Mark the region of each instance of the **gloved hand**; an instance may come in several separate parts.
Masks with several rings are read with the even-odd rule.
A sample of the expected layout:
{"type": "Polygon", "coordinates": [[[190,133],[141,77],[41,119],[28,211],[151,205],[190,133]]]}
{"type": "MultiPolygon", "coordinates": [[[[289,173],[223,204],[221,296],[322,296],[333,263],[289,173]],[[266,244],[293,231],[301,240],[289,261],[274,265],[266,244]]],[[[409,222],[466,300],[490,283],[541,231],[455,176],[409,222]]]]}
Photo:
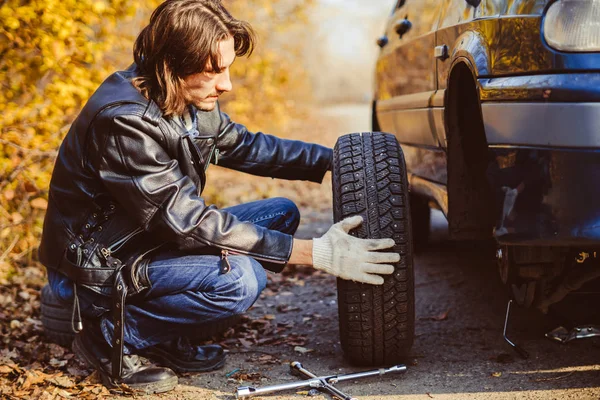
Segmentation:
{"type": "Polygon", "coordinates": [[[379,274],[390,274],[394,272],[394,267],[388,263],[397,263],[401,256],[397,253],[387,253],[377,252],[374,250],[388,249],[395,245],[394,239],[365,239],[357,238],[348,234],[349,231],[359,226],[363,221],[362,216],[354,216],[345,219],[335,224],[320,238],[313,239],[313,267],[344,279],[376,285],[384,284],[384,278],[379,274]]]}

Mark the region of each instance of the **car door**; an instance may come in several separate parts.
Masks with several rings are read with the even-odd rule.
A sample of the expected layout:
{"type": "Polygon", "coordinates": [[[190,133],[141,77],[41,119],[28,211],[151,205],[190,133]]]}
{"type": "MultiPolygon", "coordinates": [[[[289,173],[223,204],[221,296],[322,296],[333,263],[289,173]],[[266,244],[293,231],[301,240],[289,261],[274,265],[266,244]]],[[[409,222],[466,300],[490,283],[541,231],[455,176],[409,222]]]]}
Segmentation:
{"type": "Polygon", "coordinates": [[[440,181],[431,167],[435,158],[429,153],[439,151],[439,142],[434,132],[431,111],[431,101],[437,87],[436,61],[434,57],[435,32],[443,0],[398,0],[386,27],[386,37],[376,66],[377,82],[375,108],[380,129],[395,134],[403,148],[408,170],[413,173],[435,181],[440,181]]]}
{"type": "Polygon", "coordinates": [[[437,87],[436,66],[433,50],[435,46],[435,36],[434,32],[440,7],[441,0],[399,0],[395,8],[386,28],[387,43],[383,48],[377,64],[378,81],[376,106],[379,125],[383,130],[395,133],[401,143],[420,146],[437,146],[437,140],[432,134],[429,111],[430,100],[437,87]]]}

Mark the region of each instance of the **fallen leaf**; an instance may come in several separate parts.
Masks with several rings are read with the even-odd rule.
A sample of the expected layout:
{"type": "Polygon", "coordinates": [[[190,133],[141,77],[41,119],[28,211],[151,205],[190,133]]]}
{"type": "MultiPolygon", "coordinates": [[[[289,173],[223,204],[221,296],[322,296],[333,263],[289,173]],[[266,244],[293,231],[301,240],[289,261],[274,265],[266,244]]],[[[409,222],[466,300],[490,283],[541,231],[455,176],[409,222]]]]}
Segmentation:
{"type": "Polygon", "coordinates": [[[42,198],[38,197],[40,198],[36,198],[31,201],[30,204],[32,208],[37,209],[46,210],[48,205],[48,203],[46,199],[42,198]]]}
{"type": "Polygon", "coordinates": [[[418,319],[423,320],[442,321],[447,320],[448,316],[450,310],[449,309],[437,315],[424,317],[421,317],[418,319]]]}
{"type": "Polygon", "coordinates": [[[60,391],[56,392],[57,395],[65,399],[70,399],[75,398],[70,393],[64,390],[58,390],[60,391]]]}
{"type": "Polygon", "coordinates": [[[70,378],[66,376],[58,375],[46,380],[50,383],[60,387],[68,389],[73,387],[76,385],[74,381],[70,378]]]}
{"type": "Polygon", "coordinates": [[[102,380],[100,375],[96,370],[89,375],[82,381],[81,380],[80,385],[85,385],[83,386],[90,385],[96,385],[101,384],[102,380]]]}
{"type": "Polygon", "coordinates": [[[8,374],[14,371],[14,368],[10,366],[6,365],[0,365],[0,374],[8,374]]]}
{"type": "Polygon", "coordinates": [[[8,364],[13,359],[15,359],[19,357],[19,353],[14,349],[9,351],[8,349],[2,349],[4,350],[0,350],[0,363],[4,364],[8,364]]]}
{"type": "Polygon", "coordinates": [[[64,356],[65,350],[64,348],[56,344],[52,343],[48,344],[48,349],[53,358],[61,358],[64,356]]]}
{"type": "Polygon", "coordinates": [[[238,371],[230,377],[238,381],[257,381],[261,380],[262,376],[260,373],[247,373],[243,371],[238,371]]]}
{"type": "Polygon", "coordinates": [[[245,339],[241,338],[238,338],[239,342],[244,346],[242,347],[248,348],[252,347],[252,343],[249,341],[245,339]]]}
{"type": "Polygon", "coordinates": [[[299,346],[295,346],[297,347],[294,347],[294,351],[298,352],[302,354],[304,354],[309,353],[314,351],[314,349],[308,349],[304,347],[299,346]]]}
{"type": "Polygon", "coordinates": [[[88,374],[88,372],[84,370],[77,367],[72,366],[67,368],[67,372],[71,375],[76,377],[87,376],[88,374]]]}
{"type": "Polygon", "coordinates": [[[35,385],[42,383],[50,376],[40,371],[33,370],[25,371],[24,380],[20,388],[23,390],[28,389],[30,386],[35,385]]]}
{"type": "Polygon", "coordinates": [[[272,320],[276,319],[276,316],[272,314],[266,314],[268,315],[264,315],[264,319],[268,320],[272,320]]]}
{"type": "Polygon", "coordinates": [[[36,186],[31,182],[29,181],[25,181],[23,184],[24,189],[29,193],[36,193],[38,190],[36,186]]]}
{"type": "Polygon", "coordinates": [[[280,304],[276,308],[278,312],[284,313],[296,311],[298,311],[301,309],[298,307],[280,304]]]}
{"type": "Polygon", "coordinates": [[[24,218],[20,213],[16,212],[15,212],[10,215],[10,219],[11,218],[13,224],[20,224],[24,219],[24,218]]]}
{"type": "Polygon", "coordinates": [[[502,375],[502,373],[500,372],[494,372],[490,375],[493,377],[501,377],[502,375]]]}
{"type": "Polygon", "coordinates": [[[65,366],[68,362],[68,360],[59,360],[55,358],[51,358],[49,362],[50,365],[56,368],[61,368],[65,366]]]}

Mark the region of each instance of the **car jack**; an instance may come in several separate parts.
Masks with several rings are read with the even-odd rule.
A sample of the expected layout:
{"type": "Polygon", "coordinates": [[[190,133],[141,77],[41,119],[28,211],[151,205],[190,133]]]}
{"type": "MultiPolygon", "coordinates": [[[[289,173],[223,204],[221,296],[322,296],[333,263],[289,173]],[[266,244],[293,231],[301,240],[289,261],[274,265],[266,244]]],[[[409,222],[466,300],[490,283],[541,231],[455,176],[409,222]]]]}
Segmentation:
{"type": "Polygon", "coordinates": [[[507,337],[507,330],[510,313],[511,306],[512,302],[512,299],[508,301],[505,320],[504,324],[503,335],[505,341],[524,359],[528,359],[529,355],[527,351],[526,351],[521,347],[517,345],[513,342],[507,337]]]}
{"type": "Polygon", "coordinates": [[[344,400],[356,400],[356,399],[342,392],[332,385],[342,381],[351,380],[373,376],[382,375],[393,372],[406,372],[406,365],[397,365],[390,368],[340,375],[334,375],[318,377],[304,368],[300,362],[295,361],[290,364],[290,369],[293,375],[304,377],[308,379],[302,381],[270,386],[261,388],[251,387],[245,386],[237,388],[236,399],[242,399],[285,390],[293,390],[303,388],[307,388],[316,389],[322,392],[330,394],[332,397],[344,400]]]}

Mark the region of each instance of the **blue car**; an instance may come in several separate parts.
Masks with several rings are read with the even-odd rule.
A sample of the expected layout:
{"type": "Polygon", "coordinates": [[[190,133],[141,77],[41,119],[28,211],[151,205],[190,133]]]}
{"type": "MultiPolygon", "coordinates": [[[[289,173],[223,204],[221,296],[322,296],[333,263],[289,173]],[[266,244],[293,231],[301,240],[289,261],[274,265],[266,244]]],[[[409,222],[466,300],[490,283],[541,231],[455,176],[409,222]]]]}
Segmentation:
{"type": "Polygon", "coordinates": [[[600,0],[398,0],[394,6],[383,35],[377,42],[381,49],[376,66],[376,85],[373,106],[373,129],[395,134],[403,149],[410,181],[413,236],[417,250],[426,247],[431,205],[439,208],[448,219],[450,237],[456,239],[495,239],[498,245],[497,258],[502,281],[510,287],[517,302],[545,311],[573,291],[600,277],[598,261],[600,254],[600,0]]]}

